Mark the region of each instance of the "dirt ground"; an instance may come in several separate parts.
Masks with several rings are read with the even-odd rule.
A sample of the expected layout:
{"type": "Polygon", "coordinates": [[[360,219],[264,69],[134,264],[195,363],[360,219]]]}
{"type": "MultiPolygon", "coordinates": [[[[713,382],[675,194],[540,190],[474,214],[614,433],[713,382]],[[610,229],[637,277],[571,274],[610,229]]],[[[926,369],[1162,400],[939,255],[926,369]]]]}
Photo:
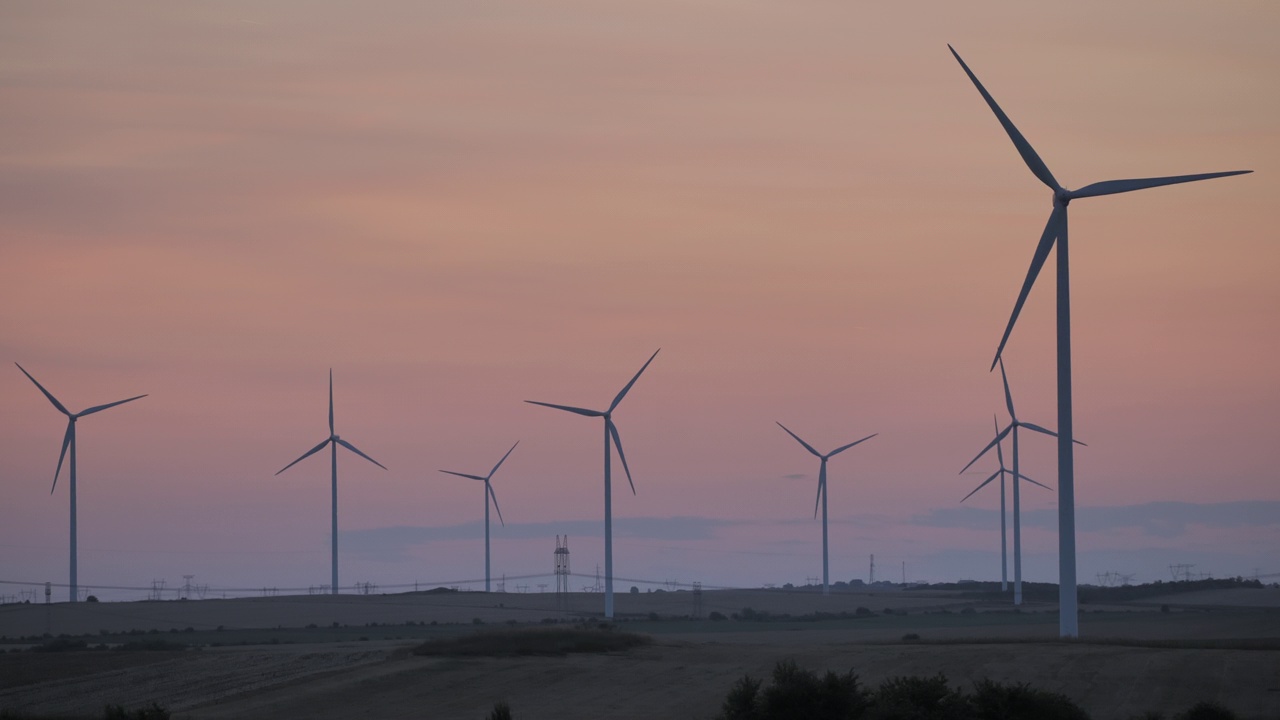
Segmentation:
{"type": "MultiPolygon", "coordinates": [[[[811,593],[704,592],[701,611],[739,612],[745,607],[773,613],[852,612],[859,606],[875,610],[877,617],[839,620],[761,622],[647,619],[650,611],[664,617],[691,612],[693,600],[686,592],[618,596],[618,614],[638,618],[621,625],[655,638],[651,646],[619,654],[521,658],[424,658],[407,652],[417,641],[380,639],[377,626],[368,628],[369,640],[202,648],[183,652],[10,652],[0,655],[0,709],[63,716],[99,716],[106,702],[135,707],[157,701],[183,719],[285,717],[484,718],[497,700],[509,701],[515,718],[712,718],[733,681],[745,674],[766,677],[777,660],[789,658],[812,670],[853,670],[869,685],[895,675],[943,673],[961,687],[984,677],[1064,692],[1100,720],[1125,720],[1148,709],[1173,714],[1202,699],[1222,702],[1245,718],[1280,719],[1280,649],[1238,649],[1260,639],[1280,640],[1280,615],[1271,595],[1244,600],[1228,595],[1179,606],[1169,597],[1173,612],[1117,606],[1083,614],[1080,629],[1085,639],[1123,639],[1120,643],[1055,641],[1056,619],[1052,606],[1028,607],[1016,615],[1004,607],[974,606],[952,595],[884,592],[825,598],[811,593]],[[903,642],[906,633],[920,634],[921,642],[903,642]]],[[[248,600],[63,605],[46,607],[0,607],[0,636],[42,634],[46,621],[66,623],[58,632],[218,627],[237,628],[437,621],[467,623],[452,630],[465,631],[476,616],[488,624],[556,617],[554,596],[472,594],[267,598],[248,600]]],[[[600,596],[580,595],[571,599],[584,613],[600,596]]]]}

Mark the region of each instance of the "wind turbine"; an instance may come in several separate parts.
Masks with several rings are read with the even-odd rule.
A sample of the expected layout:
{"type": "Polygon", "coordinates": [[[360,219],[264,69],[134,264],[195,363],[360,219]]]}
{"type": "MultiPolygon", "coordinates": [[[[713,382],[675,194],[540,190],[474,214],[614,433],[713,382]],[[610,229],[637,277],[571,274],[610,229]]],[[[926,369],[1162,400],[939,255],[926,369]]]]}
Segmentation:
{"type": "Polygon", "coordinates": [[[823,569],[823,595],[829,594],[829,563],[828,540],[828,514],[826,486],[827,472],[827,463],[830,458],[877,435],[873,434],[851,443],[842,446],[826,454],[822,454],[779,422],[777,424],[812,454],[821,460],[820,470],[814,514],[816,518],[820,501],[822,512],[823,569]]]}
{"type": "MultiPolygon", "coordinates": [[[[995,446],[998,454],[1002,455],[999,443],[1011,432],[1014,443],[1014,467],[1011,471],[1014,482],[1014,606],[1023,604],[1023,532],[1021,522],[1023,515],[1018,493],[1018,478],[1037,484],[1043,488],[1049,489],[1022,474],[1018,464],[1018,428],[1026,428],[1051,437],[1060,437],[1052,430],[1047,430],[1034,423],[1026,423],[1018,419],[1018,411],[1014,410],[1014,397],[1009,391],[1009,375],[1005,374],[1005,358],[1000,356],[1000,379],[1005,387],[1005,406],[1009,413],[1009,425],[996,434],[996,439],[988,443],[977,456],[960,470],[961,474],[995,446]]],[[[1001,515],[1004,515],[1004,488],[1001,488],[1001,515]]],[[[1071,442],[1081,446],[1085,444],[1073,438],[1071,442]]],[[[1005,461],[1001,457],[1000,465],[1004,467],[1005,461]]]]}
{"type": "Polygon", "coordinates": [[[956,52],[949,44],[950,50],[996,116],[1027,166],[1038,179],[1053,191],[1053,209],[1035,250],[1031,264],[992,364],[992,370],[999,359],[1023,305],[1056,240],[1057,244],[1057,286],[1056,290],[1058,421],[1059,585],[1060,637],[1075,637],[1079,635],[1074,505],[1073,421],[1071,379],[1070,294],[1067,205],[1073,200],[1248,173],[1249,170],[1098,182],[1071,191],[1061,186],[1035,151],[956,52]]]}
{"type": "Polygon", "coordinates": [[[327,446],[331,446],[331,484],[332,506],[331,551],[332,578],[331,594],[339,594],[338,567],[337,481],[337,447],[340,445],[385,470],[385,467],[336,434],[334,427],[333,382],[331,369],[329,376],[329,424],[330,434],[328,438],[277,472],[277,476],[302,460],[318,452],[327,446]]]}
{"type": "MultiPolygon", "coordinates": [[[[993,442],[996,448],[999,465],[999,469],[980,484],[960,501],[962,503],[998,477],[1000,481],[1001,553],[1002,581],[1001,586],[1002,592],[1007,590],[1007,563],[1005,474],[1013,476],[1014,516],[1015,571],[1015,605],[1021,605],[1020,522],[1018,479],[1025,480],[1046,489],[1051,488],[1007,468],[1004,463],[1001,440],[1004,436],[1000,431],[997,419],[993,416],[996,438],[993,442]]],[[[1010,426],[1015,434],[1015,445],[1014,464],[1017,468],[1016,439],[1017,420],[1010,426]]]]}
{"type": "Polygon", "coordinates": [[[489,506],[491,498],[494,509],[497,511],[501,523],[505,526],[490,480],[492,477],[518,444],[518,440],[498,462],[486,476],[480,476],[445,470],[440,470],[440,472],[465,478],[482,481],[485,489],[485,592],[490,592],[490,544],[489,521],[489,506]]]}
{"type": "Polygon", "coordinates": [[[15,363],[46,397],[58,411],[67,416],[68,423],[51,491],[51,495],[56,488],[56,484],[64,460],[70,448],[69,478],[70,514],[70,557],[69,586],[70,602],[76,602],[78,598],[77,537],[77,503],[76,492],[77,470],[76,445],[76,423],[78,419],[146,396],[145,394],[118,401],[89,408],[77,413],[72,413],[19,364],[15,363]]]}
{"type": "Polygon", "coordinates": [[[616,447],[634,496],[635,490],[622,447],[619,434],[611,415],[640,376],[660,351],[659,348],[616,396],[606,411],[600,411],[535,401],[525,401],[531,404],[549,407],[589,417],[604,417],[604,502],[605,524],[605,618],[614,617],[614,604],[612,558],[611,480],[611,444],[616,447]]]}

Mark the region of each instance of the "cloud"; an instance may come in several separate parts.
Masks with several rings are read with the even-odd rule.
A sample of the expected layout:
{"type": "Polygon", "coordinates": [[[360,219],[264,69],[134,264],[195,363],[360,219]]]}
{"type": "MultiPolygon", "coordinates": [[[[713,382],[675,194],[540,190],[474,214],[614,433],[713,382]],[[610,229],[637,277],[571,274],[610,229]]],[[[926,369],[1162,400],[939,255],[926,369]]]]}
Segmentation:
{"type": "MultiPolygon", "coordinates": [[[[483,535],[483,521],[436,527],[416,526],[395,526],[343,531],[340,536],[344,550],[365,553],[399,553],[410,547],[454,540],[475,540],[483,535]]],[[[718,529],[750,523],[746,521],[689,516],[669,517],[640,517],[614,518],[613,525],[615,537],[686,541],[714,539],[718,529]]],[[[578,536],[599,537],[603,535],[603,522],[593,519],[489,526],[493,537],[512,540],[541,539],[560,534],[578,536]]]]}
{"type": "MultiPolygon", "coordinates": [[[[1244,501],[1224,503],[1155,502],[1133,505],[1085,507],[1076,509],[1077,530],[1081,532],[1103,532],[1136,528],[1151,536],[1169,538],[1182,535],[1192,525],[1216,528],[1235,528],[1280,525],[1280,501],[1244,501]]],[[[998,523],[998,510],[959,507],[940,509],[912,517],[911,524],[933,527],[978,530],[989,528],[998,523]]],[[[1053,530],[1057,528],[1057,509],[1037,509],[1022,512],[1022,526],[1053,530]]]]}

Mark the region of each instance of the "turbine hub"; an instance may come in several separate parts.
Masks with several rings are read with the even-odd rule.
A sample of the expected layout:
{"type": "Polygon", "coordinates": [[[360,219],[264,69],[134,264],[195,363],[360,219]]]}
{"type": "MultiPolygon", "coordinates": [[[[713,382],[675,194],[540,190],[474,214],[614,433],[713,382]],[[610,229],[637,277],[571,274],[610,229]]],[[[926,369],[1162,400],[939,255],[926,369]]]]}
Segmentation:
{"type": "Polygon", "coordinates": [[[331,435],[331,439],[335,441],[340,440],[340,436],[336,434],[331,435]]]}
{"type": "Polygon", "coordinates": [[[1055,206],[1059,206],[1066,207],[1072,199],[1070,191],[1064,188],[1060,188],[1054,192],[1053,201],[1055,206]]]}

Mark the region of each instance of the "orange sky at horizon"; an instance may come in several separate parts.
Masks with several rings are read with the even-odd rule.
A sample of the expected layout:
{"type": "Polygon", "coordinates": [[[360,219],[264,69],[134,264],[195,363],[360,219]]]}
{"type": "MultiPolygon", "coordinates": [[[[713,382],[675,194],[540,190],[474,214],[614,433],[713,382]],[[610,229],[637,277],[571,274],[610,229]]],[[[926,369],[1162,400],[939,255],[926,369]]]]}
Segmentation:
{"type": "MultiPolygon", "coordinates": [[[[340,460],[343,531],[478,521],[479,491],[436,470],[482,471],[522,440],[495,484],[508,523],[600,519],[600,423],[523,404],[526,399],[602,408],[657,347],[663,349],[617,414],[638,494],[615,484],[615,518],[701,517],[772,524],[757,534],[727,525],[690,555],[797,549],[818,570],[819,533],[811,518],[817,462],[773,424],[780,420],[821,449],[881,433],[831,464],[832,517],[907,519],[950,507],[986,474],[955,474],[989,438],[992,412],[1004,413],[998,376],[986,372],[1048,212],[1051,197],[1026,168],[945,45],[953,44],[1066,186],[1123,178],[1252,168],[1254,174],[1071,204],[1076,433],[1090,445],[1077,455],[1079,506],[1277,501],[1280,303],[1271,201],[1280,190],[1279,10],[1271,3],[1091,2],[1053,8],[998,2],[855,8],[836,3],[375,3],[8,4],[0,12],[0,346],[73,410],[145,392],[149,398],[80,423],[81,578],[102,584],[103,558],[132,583],[161,572],[147,553],[161,537],[188,554],[165,562],[261,550],[267,558],[245,574],[273,577],[268,547],[309,555],[297,575],[327,582],[328,472],[317,459],[271,475],[324,437],[327,369],[334,368],[338,431],[391,470],[340,460]]],[[[0,372],[2,580],[66,579],[66,488],[48,494],[64,422],[16,368],[0,372]]],[[[1020,416],[1054,427],[1053,273],[1045,270],[1020,319],[1006,356],[1020,416]]],[[[851,521],[835,531],[851,549],[832,560],[842,577],[863,571],[868,552],[925,563],[929,545],[887,522],[881,538],[851,521]]],[[[679,562],[617,538],[619,573],[679,571],[679,562]]],[[[1053,443],[1027,439],[1028,473],[1054,485],[1053,443]]],[[[546,566],[544,547],[510,539],[494,551],[546,566]]],[[[409,576],[394,557],[343,560],[394,578],[409,576]]],[[[967,531],[930,528],[930,544],[970,548],[967,531]]],[[[477,541],[448,540],[463,549],[443,567],[472,568],[477,541]]],[[[1280,517],[1235,536],[1280,540],[1280,517]]],[[[1027,491],[1027,509],[1055,508],[1054,494],[1027,491]]],[[[972,552],[996,549],[996,537],[973,530],[972,552]]],[[[966,503],[998,507],[987,491],[966,503]]],[[[1036,550],[1053,559],[1048,530],[1036,550]]]]}

